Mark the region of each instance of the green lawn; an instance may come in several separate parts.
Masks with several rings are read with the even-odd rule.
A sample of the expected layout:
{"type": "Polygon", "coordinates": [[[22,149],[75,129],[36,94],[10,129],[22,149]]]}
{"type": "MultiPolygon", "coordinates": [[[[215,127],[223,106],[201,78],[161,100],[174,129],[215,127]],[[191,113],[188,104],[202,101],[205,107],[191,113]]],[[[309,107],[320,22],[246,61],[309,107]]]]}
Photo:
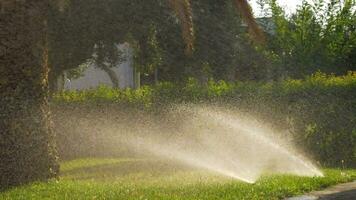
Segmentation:
{"type": "Polygon", "coordinates": [[[62,173],[59,181],[51,181],[47,183],[37,183],[30,185],[11,189],[0,194],[0,199],[56,199],[60,200],[71,199],[122,199],[126,200],[131,199],[148,199],[166,199],[170,200],[179,199],[185,200],[194,199],[215,200],[232,199],[280,199],[284,197],[297,195],[306,192],[326,187],[337,183],[350,181],[356,179],[356,170],[348,170],[324,169],[325,177],[321,178],[311,178],[282,175],[276,176],[268,176],[262,177],[256,184],[249,184],[204,171],[195,169],[187,168],[166,162],[157,160],[129,159],[81,159],[62,163],[61,169],[62,173]]]}

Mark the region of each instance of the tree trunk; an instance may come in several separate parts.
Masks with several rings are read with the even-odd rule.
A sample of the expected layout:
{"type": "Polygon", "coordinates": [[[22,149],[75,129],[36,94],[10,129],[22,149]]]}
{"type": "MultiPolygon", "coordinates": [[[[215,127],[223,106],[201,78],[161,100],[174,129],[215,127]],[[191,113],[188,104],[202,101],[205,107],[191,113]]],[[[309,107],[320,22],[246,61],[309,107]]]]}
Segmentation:
{"type": "Polygon", "coordinates": [[[65,73],[63,73],[59,76],[58,80],[57,89],[58,92],[62,92],[63,91],[65,87],[65,83],[66,77],[65,73]]]}
{"type": "Polygon", "coordinates": [[[106,72],[110,79],[113,85],[113,88],[119,88],[119,80],[114,70],[113,70],[105,64],[100,64],[100,68],[106,72]]]}
{"type": "Polygon", "coordinates": [[[139,71],[136,69],[134,69],[134,87],[135,89],[139,89],[141,86],[141,75],[140,71],[139,71]]]}
{"type": "Polygon", "coordinates": [[[157,67],[154,71],[154,79],[155,85],[158,85],[159,81],[158,76],[158,69],[157,67]]]}
{"type": "MultiPolygon", "coordinates": [[[[50,93],[52,93],[52,94],[58,91],[58,79],[60,75],[60,71],[59,73],[58,70],[51,69],[48,75],[49,89],[50,93]]],[[[51,68],[53,68],[52,66],[51,68]]]]}
{"type": "Polygon", "coordinates": [[[47,28],[46,22],[49,0],[24,0],[20,1],[8,0],[0,1],[0,119],[0,189],[2,189],[35,181],[46,180],[50,178],[55,177],[58,171],[57,156],[54,143],[54,136],[50,126],[50,115],[48,101],[48,73],[49,71],[47,61],[48,54],[46,46],[47,28]]]}

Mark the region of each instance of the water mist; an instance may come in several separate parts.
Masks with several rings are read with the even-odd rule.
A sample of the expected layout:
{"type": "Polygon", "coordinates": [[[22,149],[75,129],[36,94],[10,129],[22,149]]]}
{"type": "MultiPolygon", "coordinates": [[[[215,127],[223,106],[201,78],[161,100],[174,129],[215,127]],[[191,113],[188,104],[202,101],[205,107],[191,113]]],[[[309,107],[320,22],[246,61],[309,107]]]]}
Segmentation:
{"type": "Polygon", "coordinates": [[[239,115],[238,113],[218,107],[208,106],[176,106],[172,109],[160,120],[148,123],[138,126],[128,139],[126,136],[127,144],[139,151],[145,152],[149,152],[158,156],[180,162],[187,165],[209,170],[223,175],[241,180],[250,183],[254,183],[263,173],[278,173],[305,176],[322,176],[322,174],[309,160],[300,155],[286,142],[276,137],[273,131],[256,120],[249,117],[239,115]]]}

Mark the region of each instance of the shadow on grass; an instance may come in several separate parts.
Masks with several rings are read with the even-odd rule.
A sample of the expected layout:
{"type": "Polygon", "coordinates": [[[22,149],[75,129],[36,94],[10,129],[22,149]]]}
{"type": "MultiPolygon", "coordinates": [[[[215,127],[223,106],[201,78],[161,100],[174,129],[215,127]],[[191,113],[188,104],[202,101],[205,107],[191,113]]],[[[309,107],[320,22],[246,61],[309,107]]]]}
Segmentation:
{"type": "Polygon", "coordinates": [[[109,163],[99,164],[92,166],[84,166],[70,170],[68,170],[61,172],[61,176],[63,179],[80,180],[90,180],[107,181],[118,180],[127,177],[133,176],[138,178],[142,177],[157,177],[161,176],[172,175],[178,172],[187,171],[191,171],[192,169],[173,162],[157,160],[151,159],[153,160],[128,160],[122,161],[115,163],[109,163]]]}

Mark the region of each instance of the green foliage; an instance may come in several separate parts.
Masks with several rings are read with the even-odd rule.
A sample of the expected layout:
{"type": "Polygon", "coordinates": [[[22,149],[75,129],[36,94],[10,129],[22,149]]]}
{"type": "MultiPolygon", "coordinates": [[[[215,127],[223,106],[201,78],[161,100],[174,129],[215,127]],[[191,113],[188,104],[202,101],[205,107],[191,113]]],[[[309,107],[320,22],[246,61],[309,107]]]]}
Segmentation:
{"type": "Polygon", "coordinates": [[[312,178],[291,176],[287,175],[267,176],[263,177],[254,184],[249,184],[241,182],[204,171],[184,169],[177,169],[177,166],[157,160],[127,159],[80,159],[62,163],[62,175],[60,181],[51,181],[47,183],[36,183],[26,186],[13,189],[0,194],[0,199],[8,200],[27,199],[128,199],[163,199],[176,200],[180,199],[184,200],[203,199],[209,200],[248,199],[282,199],[286,197],[303,194],[303,193],[324,188],[328,186],[354,180],[356,176],[355,170],[344,170],[328,169],[324,170],[325,177],[312,178]]]}
{"type": "Polygon", "coordinates": [[[98,105],[112,104],[135,108],[143,108],[149,111],[160,112],[167,105],[190,102],[195,103],[209,103],[218,102],[235,106],[241,110],[247,111],[282,130],[288,130],[294,137],[297,143],[301,145],[318,160],[327,165],[339,165],[356,166],[355,150],[356,142],[355,134],[356,130],[356,73],[351,72],[344,76],[327,75],[319,72],[302,80],[288,80],[271,83],[246,82],[228,83],[221,81],[217,82],[210,80],[207,85],[201,85],[196,79],[190,78],[183,87],[169,83],[161,83],[156,86],[148,87],[148,86],[135,90],[130,89],[122,90],[113,89],[102,86],[95,90],[79,91],[66,91],[55,95],[53,101],[57,105],[78,105],[82,104],[93,105],[98,105]]]}
{"type": "Polygon", "coordinates": [[[355,27],[356,21],[356,3],[354,0],[336,1],[331,1],[315,0],[313,4],[306,1],[299,7],[295,13],[288,17],[280,6],[276,2],[275,0],[266,1],[270,8],[270,13],[276,28],[276,33],[269,38],[267,50],[270,54],[277,56],[277,60],[274,60],[274,64],[278,66],[281,75],[290,77],[299,78],[312,74],[319,70],[326,73],[330,73],[343,74],[351,70],[355,70],[355,59],[356,31],[355,27]]]}
{"type": "Polygon", "coordinates": [[[99,67],[105,62],[112,64],[120,61],[115,44],[127,42],[134,50],[134,66],[136,70],[147,75],[152,75],[155,69],[159,69],[159,80],[165,81],[179,82],[187,76],[193,76],[203,82],[210,78],[229,80],[263,78],[264,72],[258,64],[265,63],[264,56],[259,54],[250,42],[246,29],[240,27],[242,23],[234,1],[217,2],[210,0],[197,0],[192,2],[195,36],[194,53],[189,57],[184,54],[185,45],[182,36],[181,24],[165,0],[148,0],[144,1],[132,0],[99,1],[95,0],[67,0],[63,5],[55,6],[49,11],[49,50],[51,70],[50,83],[55,82],[56,78],[64,71],[75,68],[89,60],[93,60],[99,67]]]}
{"type": "Polygon", "coordinates": [[[152,102],[152,92],[153,88],[146,86],[142,87],[138,89],[130,89],[130,88],[123,90],[113,89],[104,85],[102,85],[97,88],[88,90],[80,91],[65,91],[58,93],[54,94],[53,98],[54,102],[59,103],[67,103],[71,102],[78,103],[100,103],[98,102],[108,103],[112,102],[117,103],[137,105],[141,105],[148,108],[152,102]]]}
{"type": "MultiPolygon", "coordinates": [[[[329,73],[343,74],[351,70],[355,70],[356,44],[355,23],[356,25],[355,0],[346,0],[342,2],[333,1],[329,5],[326,1],[316,0],[312,3],[304,2],[293,15],[287,16],[283,9],[278,5],[276,0],[258,0],[269,23],[271,15],[273,23],[270,28],[274,34],[267,32],[267,47],[254,46],[249,39],[246,28],[242,22],[233,1],[218,2],[210,0],[197,0],[192,2],[195,37],[194,51],[189,58],[184,53],[185,46],[181,34],[181,27],[179,21],[167,4],[167,0],[148,0],[144,1],[132,0],[101,1],[93,0],[83,0],[71,1],[67,0],[60,10],[56,7],[51,10],[49,17],[49,60],[51,67],[50,83],[55,83],[56,78],[66,70],[76,68],[81,64],[93,59],[100,66],[104,61],[112,64],[120,61],[115,44],[128,42],[134,50],[134,65],[135,69],[145,75],[146,79],[152,79],[154,71],[158,69],[158,77],[160,81],[180,82],[188,77],[195,77],[200,83],[206,83],[211,78],[218,80],[232,81],[257,80],[279,80],[287,77],[296,78],[302,78],[318,71],[329,73]]],[[[143,83],[152,83],[152,80],[143,80],[143,83]]],[[[75,69],[74,74],[82,71],[75,69]]]]}

